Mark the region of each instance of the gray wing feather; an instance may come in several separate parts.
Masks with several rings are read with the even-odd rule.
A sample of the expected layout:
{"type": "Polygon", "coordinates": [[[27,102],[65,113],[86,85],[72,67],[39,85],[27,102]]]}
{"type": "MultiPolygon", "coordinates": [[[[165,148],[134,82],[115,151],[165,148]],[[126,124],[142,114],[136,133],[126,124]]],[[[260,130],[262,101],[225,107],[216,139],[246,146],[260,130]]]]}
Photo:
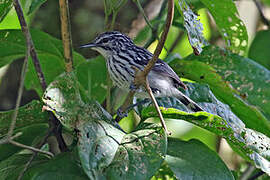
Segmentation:
{"type": "Polygon", "coordinates": [[[179,87],[180,86],[185,89],[187,88],[185,84],[182,82],[178,76],[174,71],[168,64],[163,61],[159,59],[158,59],[155,65],[152,69],[152,71],[154,71],[161,74],[165,76],[167,76],[173,79],[174,82],[176,87],[179,87]]]}

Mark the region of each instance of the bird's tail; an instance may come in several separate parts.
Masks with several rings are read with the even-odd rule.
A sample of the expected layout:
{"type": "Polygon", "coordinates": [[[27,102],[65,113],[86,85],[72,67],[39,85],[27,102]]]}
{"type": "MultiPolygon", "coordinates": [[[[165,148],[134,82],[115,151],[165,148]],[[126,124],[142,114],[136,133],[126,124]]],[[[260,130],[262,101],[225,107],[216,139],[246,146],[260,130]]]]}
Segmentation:
{"type": "Polygon", "coordinates": [[[195,112],[204,111],[200,106],[188,97],[183,94],[183,93],[179,91],[180,92],[177,96],[178,99],[186,106],[191,110],[195,112]]]}

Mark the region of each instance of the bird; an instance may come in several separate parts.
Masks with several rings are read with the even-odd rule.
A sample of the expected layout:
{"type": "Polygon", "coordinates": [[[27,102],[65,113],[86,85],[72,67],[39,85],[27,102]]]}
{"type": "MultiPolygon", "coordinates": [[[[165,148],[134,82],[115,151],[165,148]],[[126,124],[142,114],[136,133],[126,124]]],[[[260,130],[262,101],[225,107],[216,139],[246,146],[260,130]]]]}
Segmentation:
{"type": "MultiPolygon", "coordinates": [[[[135,68],[142,71],[149,61],[154,55],[146,49],[142,47],[135,45],[131,38],[124,34],[118,31],[111,31],[99,34],[92,42],[80,46],[80,48],[89,48],[98,52],[105,58],[106,62],[106,66],[108,70],[110,77],[115,85],[121,89],[127,91],[134,90],[134,84],[135,68]]],[[[184,105],[194,112],[203,111],[201,107],[181,92],[178,88],[187,89],[187,86],[182,82],[178,76],[174,71],[167,63],[160,59],[158,59],[153,67],[147,76],[148,81],[151,89],[155,97],[175,97],[181,101],[184,105]]],[[[140,87],[135,89],[135,97],[140,98],[150,98],[150,97],[144,87],[140,87]]]]}

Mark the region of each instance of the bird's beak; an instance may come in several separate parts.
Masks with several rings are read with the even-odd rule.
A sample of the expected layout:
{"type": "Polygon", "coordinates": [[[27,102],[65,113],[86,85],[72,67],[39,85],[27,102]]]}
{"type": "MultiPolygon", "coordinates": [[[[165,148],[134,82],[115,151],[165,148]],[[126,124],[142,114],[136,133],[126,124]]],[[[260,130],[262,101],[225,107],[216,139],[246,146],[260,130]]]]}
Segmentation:
{"type": "Polygon", "coordinates": [[[93,43],[89,43],[84,45],[79,46],[79,48],[90,48],[97,47],[99,46],[93,43]]]}

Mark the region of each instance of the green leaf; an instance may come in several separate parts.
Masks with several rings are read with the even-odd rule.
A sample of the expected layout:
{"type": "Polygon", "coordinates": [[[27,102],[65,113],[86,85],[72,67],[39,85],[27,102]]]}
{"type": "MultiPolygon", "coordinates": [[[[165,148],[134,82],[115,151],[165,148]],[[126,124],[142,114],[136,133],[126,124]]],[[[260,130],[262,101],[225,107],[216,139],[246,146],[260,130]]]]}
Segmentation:
{"type": "Polygon", "coordinates": [[[62,75],[56,78],[56,80],[49,85],[43,97],[43,100],[46,105],[48,110],[53,112],[63,125],[71,129],[76,129],[78,133],[78,151],[82,166],[88,177],[92,179],[110,177],[114,179],[120,176],[143,179],[147,179],[153,176],[162,163],[166,150],[166,137],[161,127],[156,125],[144,126],[135,132],[124,136],[124,133],[119,130],[119,126],[112,121],[112,117],[97,103],[93,100],[83,101],[78,81],[73,73],[63,73],[62,75]],[[123,163],[123,159],[128,159],[124,165],[123,163]]]}
{"type": "Polygon", "coordinates": [[[48,0],[31,0],[31,4],[27,13],[27,15],[31,14],[32,13],[36,10],[43,4],[48,0]]]}
{"type": "Polygon", "coordinates": [[[167,147],[167,138],[162,128],[154,124],[150,125],[145,123],[144,126],[141,126],[140,129],[132,133],[125,135],[111,164],[106,170],[106,175],[108,179],[127,179],[132,180],[134,179],[147,180],[153,176],[160,167],[164,159],[166,153],[167,147]]]}
{"type": "Polygon", "coordinates": [[[258,31],[250,46],[249,50],[248,57],[256,61],[257,62],[270,70],[270,53],[269,49],[270,45],[269,39],[270,35],[270,30],[266,30],[262,31],[258,31]]]}
{"type": "Polygon", "coordinates": [[[76,69],[76,75],[78,79],[78,80],[85,90],[89,97],[96,100],[100,103],[101,103],[105,100],[106,96],[103,94],[106,94],[107,90],[107,71],[105,62],[103,57],[99,56],[96,58],[91,59],[84,63],[81,63],[76,69]]]}
{"type": "Polygon", "coordinates": [[[78,81],[77,78],[73,72],[69,73],[64,73],[57,77],[47,88],[44,94],[42,99],[46,106],[45,105],[46,110],[53,112],[60,122],[66,127],[71,130],[78,129],[79,125],[89,121],[98,120],[102,120],[114,125],[115,125],[110,114],[103,109],[100,104],[93,100],[88,97],[78,81]]]}
{"type": "MultiPolygon", "coordinates": [[[[36,124],[24,127],[16,130],[14,133],[15,134],[21,131],[22,135],[14,139],[16,141],[25,145],[32,146],[34,141],[35,141],[44,136],[45,136],[48,130],[48,124],[46,123],[38,123],[40,124],[36,124]]],[[[9,144],[3,144],[1,145],[0,146],[0,161],[1,161],[7,158],[13,154],[23,149],[23,148],[9,144]]]]}
{"type": "MultiPolygon", "coordinates": [[[[64,72],[65,68],[62,43],[61,41],[43,32],[36,30],[31,30],[32,38],[39,58],[43,73],[44,73],[47,84],[53,81],[56,76],[64,72]]],[[[1,67],[17,59],[25,56],[26,47],[25,46],[25,39],[21,31],[22,30],[0,30],[0,49],[2,49],[0,52],[0,67],[1,67]]],[[[41,97],[42,92],[41,88],[37,74],[34,68],[32,61],[29,61],[29,69],[26,76],[25,84],[28,89],[32,88],[36,90],[41,97]]],[[[85,60],[79,53],[74,52],[74,68],[79,64],[85,60]]]]}
{"type": "Polygon", "coordinates": [[[78,151],[81,163],[84,170],[90,179],[101,179],[105,177],[103,173],[105,169],[108,165],[112,163],[114,157],[121,141],[124,135],[120,130],[107,123],[103,121],[99,120],[100,121],[90,121],[85,123],[78,127],[79,132],[78,139],[79,140],[78,145],[78,151]]]}
{"type": "MultiPolygon", "coordinates": [[[[183,111],[171,108],[167,108],[159,107],[162,113],[164,118],[184,120],[192,123],[200,127],[208,130],[226,139],[229,143],[233,145],[234,148],[241,152],[241,156],[242,154],[248,160],[253,160],[256,166],[261,169],[268,174],[270,174],[270,148],[269,150],[270,142],[270,138],[269,138],[263,134],[248,128],[245,128],[245,126],[239,126],[221,118],[222,117],[205,112],[188,113],[183,111]]],[[[142,114],[143,118],[158,117],[158,115],[154,107],[148,107],[143,110],[142,114]]]]}
{"type": "Polygon", "coordinates": [[[223,161],[219,157],[217,153],[211,150],[205,145],[199,141],[194,139],[187,142],[172,138],[168,138],[168,152],[165,160],[178,179],[185,180],[190,180],[188,179],[197,180],[235,180],[232,174],[223,161]]]}
{"type": "Polygon", "coordinates": [[[1,0],[0,5],[0,24],[1,22],[5,17],[13,6],[13,0],[1,0]]]}
{"type": "MultiPolygon", "coordinates": [[[[43,123],[48,121],[48,113],[42,112],[42,103],[39,101],[34,100],[34,101],[31,102],[19,108],[17,117],[16,121],[16,125],[15,129],[20,128],[39,123],[43,123]]],[[[12,111],[4,111],[0,112],[0,136],[2,136],[7,133],[9,127],[13,116],[14,110],[10,110],[12,111]]]]}
{"type": "Polygon", "coordinates": [[[231,0],[220,0],[216,1],[210,0],[201,0],[202,3],[207,7],[214,19],[218,29],[219,30],[221,35],[226,42],[227,46],[234,52],[240,54],[244,54],[248,45],[248,36],[246,28],[244,24],[239,17],[239,15],[236,7],[233,1],[231,0]]]}
{"type": "MultiPolygon", "coordinates": [[[[171,64],[176,72],[181,76],[182,75],[187,78],[194,80],[198,82],[207,83],[217,98],[223,102],[229,105],[234,114],[238,117],[245,123],[247,127],[254,129],[263,133],[270,136],[270,124],[266,118],[256,107],[248,105],[243,99],[239,97],[239,92],[231,87],[227,82],[231,80],[234,85],[234,78],[237,78],[237,83],[244,83],[248,84],[250,79],[252,83],[256,83],[261,81],[261,79],[267,79],[268,73],[263,70],[263,74],[260,74],[260,68],[249,69],[256,64],[252,63],[254,62],[247,61],[243,58],[234,54],[229,54],[229,52],[222,51],[213,47],[209,47],[205,48],[201,56],[190,56],[187,60],[175,61],[171,64]],[[253,71],[250,75],[248,70],[252,71],[255,70],[256,76],[252,75],[253,71]],[[223,68],[225,72],[221,72],[221,68],[223,68]],[[226,74],[225,76],[220,75],[219,73],[226,74]],[[258,75],[258,79],[252,79],[258,75]],[[236,77],[232,78],[230,76],[231,74],[236,77]],[[242,78],[247,81],[241,81],[241,77],[242,78]],[[213,63],[220,63],[219,66],[213,63]],[[247,68],[243,68],[244,65],[247,68]],[[235,70],[229,70],[233,68],[235,70]],[[245,73],[241,72],[245,70],[245,73]],[[217,71],[214,69],[217,68],[217,71]],[[221,54],[225,54],[224,56],[221,54]]],[[[261,87],[262,94],[268,94],[267,89],[265,81],[257,86],[257,90],[261,87]]],[[[264,107],[264,109],[268,109],[270,107],[264,107]]],[[[253,95],[249,95],[252,97],[257,98],[253,95]]],[[[265,95],[264,95],[265,98],[270,97],[265,95]]],[[[241,84],[236,87],[234,88],[240,87],[241,84]]]]}
{"type": "MultiPolygon", "coordinates": [[[[32,155],[33,154],[16,154],[7,159],[2,161],[0,161],[0,179],[3,180],[17,180],[19,175],[24,168],[27,163],[32,155]]],[[[49,158],[42,154],[39,154],[33,161],[30,165],[30,167],[34,167],[35,166],[39,167],[39,165],[48,160],[48,159],[49,158]]]]}
{"type": "Polygon", "coordinates": [[[203,36],[203,27],[199,20],[198,21],[198,16],[195,14],[193,12],[189,7],[185,0],[175,0],[175,5],[177,8],[177,9],[182,16],[183,18],[183,24],[187,32],[189,41],[191,46],[196,54],[200,54],[202,50],[202,46],[207,44],[203,36]]]}
{"type": "Polygon", "coordinates": [[[169,180],[167,179],[172,180],[177,180],[177,179],[174,173],[170,168],[166,162],[165,160],[162,164],[162,165],[155,175],[150,179],[153,180],[169,180]]]}
{"type": "Polygon", "coordinates": [[[74,153],[70,152],[65,152],[67,153],[62,153],[50,160],[40,164],[37,166],[33,166],[28,170],[24,176],[23,180],[49,180],[47,179],[54,180],[86,180],[88,179],[84,172],[83,171],[79,163],[78,159],[74,153]]]}
{"type": "MultiPolygon", "coordinates": [[[[228,105],[224,104],[218,100],[210,90],[208,85],[203,85],[195,83],[186,83],[188,90],[183,91],[182,93],[189,97],[195,102],[199,104],[206,112],[222,117],[230,126],[231,127],[235,129],[245,127],[245,124],[233,113],[228,105]]],[[[173,97],[169,97],[167,98],[161,98],[157,99],[159,105],[166,108],[175,108],[184,111],[189,112],[193,112],[185,106],[179,99],[173,97]]],[[[148,105],[143,106],[146,107],[150,105],[148,105]]]]}

